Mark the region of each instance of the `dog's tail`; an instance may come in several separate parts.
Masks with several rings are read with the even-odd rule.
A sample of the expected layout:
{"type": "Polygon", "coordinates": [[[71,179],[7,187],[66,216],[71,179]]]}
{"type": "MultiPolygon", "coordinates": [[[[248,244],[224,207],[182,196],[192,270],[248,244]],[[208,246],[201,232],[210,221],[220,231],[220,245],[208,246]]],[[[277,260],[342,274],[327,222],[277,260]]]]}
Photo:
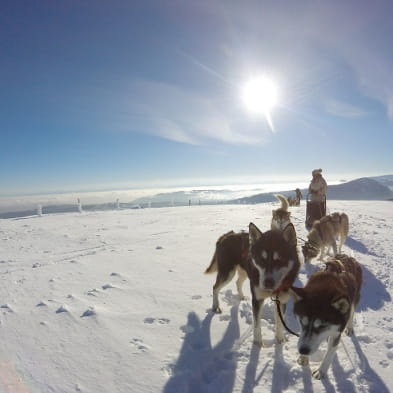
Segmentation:
{"type": "Polygon", "coordinates": [[[280,194],[275,194],[275,196],[279,201],[280,199],[281,205],[281,209],[285,211],[288,211],[289,204],[287,199],[284,195],[280,194]]]}
{"type": "Polygon", "coordinates": [[[347,214],[343,213],[340,216],[340,221],[341,219],[342,225],[343,237],[346,239],[348,235],[349,229],[349,219],[347,214]]]}
{"type": "Polygon", "coordinates": [[[212,273],[217,271],[217,247],[219,247],[219,244],[223,242],[223,240],[227,238],[229,236],[234,234],[235,232],[232,230],[228,232],[219,237],[219,238],[216,243],[216,248],[210,264],[208,268],[206,269],[204,273],[207,274],[212,273]]]}
{"type": "Polygon", "coordinates": [[[208,274],[213,273],[217,271],[217,250],[215,250],[215,251],[209,266],[208,267],[205,271],[204,274],[208,274]]]}

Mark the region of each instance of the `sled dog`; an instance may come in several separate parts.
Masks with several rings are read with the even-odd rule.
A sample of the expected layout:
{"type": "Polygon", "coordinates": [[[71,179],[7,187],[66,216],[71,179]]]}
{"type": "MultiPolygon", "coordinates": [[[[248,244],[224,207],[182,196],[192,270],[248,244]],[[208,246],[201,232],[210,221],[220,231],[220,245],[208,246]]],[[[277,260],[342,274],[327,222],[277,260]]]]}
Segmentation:
{"type": "MultiPolygon", "coordinates": [[[[289,225],[294,226],[293,225],[290,218],[291,212],[288,211],[288,202],[284,195],[279,194],[275,194],[276,198],[280,200],[281,204],[281,207],[272,211],[271,230],[278,230],[283,231],[289,225]]],[[[294,234],[295,235],[291,240],[293,245],[297,246],[297,241],[296,232],[293,226],[294,234]]]]}
{"type": "MultiPolygon", "coordinates": [[[[296,234],[293,225],[287,225],[284,231],[272,230],[262,233],[253,223],[249,223],[249,255],[247,271],[250,283],[252,298],[254,344],[262,346],[261,319],[262,307],[265,299],[274,296],[279,300],[279,306],[283,315],[289,298],[289,290],[296,278],[300,268],[300,264],[295,243],[296,241],[296,234]]],[[[275,306],[275,335],[277,342],[281,343],[285,341],[284,328],[275,306]]]]}
{"type": "Polygon", "coordinates": [[[341,253],[342,246],[347,238],[349,227],[349,223],[348,216],[344,213],[336,213],[322,217],[320,220],[315,221],[308,235],[308,239],[303,246],[302,250],[306,264],[307,263],[320,254],[320,260],[323,260],[325,255],[325,251],[328,252],[331,246],[333,249],[333,256],[337,255],[337,253],[341,253]],[[339,246],[337,250],[336,238],[339,237],[339,246]]]}
{"type": "Polygon", "coordinates": [[[238,278],[236,282],[238,294],[241,300],[245,299],[242,289],[243,284],[247,277],[246,268],[248,256],[249,242],[249,236],[247,232],[243,232],[237,233],[230,231],[219,238],[216,243],[216,248],[209,267],[205,270],[205,274],[217,272],[216,281],[213,287],[213,301],[212,310],[216,313],[221,313],[218,296],[220,290],[232,280],[236,272],[238,272],[238,278]]]}
{"type": "Polygon", "coordinates": [[[291,288],[291,294],[294,300],[294,312],[301,326],[301,331],[298,343],[299,358],[298,363],[302,365],[308,365],[310,355],[314,354],[321,343],[328,338],[327,351],[319,367],[312,373],[314,378],[319,379],[325,377],[334,356],[343,331],[348,335],[353,335],[353,317],[355,308],[359,301],[362,281],[362,272],[360,264],[354,259],[344,254],[339,254],[327,261],[325,270],[317,272],[311,275],[308,282],[304,288],[291,288]]]}
{"type": "Polygon", "coordinates": [[[275,196],[281,203],[281,207],[273,210],[272,211],[271,229],[274,230],[276,229],[281,231],[291,222],[290,217],[291,213],[288,211],[289,203],[288,205],[288,200],[284,196],[280,194],[276,194],[275,196]]]}
{"type": "Polygon", "coordinates": [[[290,195],[287,199],[290,207],[291,206],[300,206],[300,202],[302,198],[302,194],[299,188],[296,188],[295,193],[296,191],[296,197],[291,197],[290,195]]]}
{"type": "MultiPolygon", "coordinates": [[[[284,313],[286,304],[289,298],[288,292],[298,273],[300,265],[295,244],[296,234],[292,224],[287,226],[284,231],[272,230],[263,233],[251,222],[249,228],[249,233],[244,232],[240,233],[229,232],[218,239],[215,252],[211,262],[205,273],[217,272],[216,281],[213,287],[213,301],[212,310],[217,313],[221,312],[218,295],[221,288],[228,284],[234,276],[237,269],[239,277],[236,283],[240,297],[243,298],[242,285],[247,276],[250,280],[254,325],[254,343],[262,346],[261,323],[261,315],[263,303],[266,298],[276,295],[280,301],[281,312],[284,313]]],[[[284,329],[275,309],[276,330],[275,335],[278,342],[285,342],[284,329]]]]}

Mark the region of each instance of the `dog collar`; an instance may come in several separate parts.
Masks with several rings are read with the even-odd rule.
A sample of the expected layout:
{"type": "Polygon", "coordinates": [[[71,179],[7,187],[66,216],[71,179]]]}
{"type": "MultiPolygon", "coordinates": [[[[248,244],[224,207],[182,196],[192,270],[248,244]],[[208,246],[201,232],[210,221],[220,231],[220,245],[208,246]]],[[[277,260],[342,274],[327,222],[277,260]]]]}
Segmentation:
{"type": "Polygon", "coordinates": [[[289,289],[290,285],[286,284],[288,283],[283,282],[279,287],[272,292],[272,295],[277,297],[282,293],[280,292],[287,291],[289,289]]]}

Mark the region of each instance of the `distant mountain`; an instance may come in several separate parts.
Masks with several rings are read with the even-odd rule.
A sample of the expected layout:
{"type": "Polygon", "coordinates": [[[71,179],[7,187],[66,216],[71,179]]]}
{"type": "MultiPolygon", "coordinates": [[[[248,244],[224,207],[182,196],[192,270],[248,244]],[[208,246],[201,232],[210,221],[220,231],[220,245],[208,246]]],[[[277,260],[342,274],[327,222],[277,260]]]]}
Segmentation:
{"type": "Polygon", "coordinates": [[[371,178],[388,187],[389,187],[390,190],[393,191],[393,175],[385,175],[381,176],[371,177],[371,178]]]}
{"type": "MultiPolygon", "coordinates": [[[[334,200],[388,200],[393,198],[393,191],[385,184],[391,180],[393,181],[393,175],[382,176],[382,181],[367,177],[336,185],[332,185],[328,186],[327,199],[334,200]]],[[[236,199],[231,201],[233,203],[241,203],[250,204],[271,202],[277,200],[274,196],[277,192],[273,193],[264,193],[255,195],[248,197],[236,199]]],[[[280,193],[286,196],[295,196],[294,191],[282,191],[280,193]]],[[[306,198],[308,190],[306,188],[301,190],[304,199],[306,198]]]]}
{"type": "Polygon", "coordinates": [[[327,195],[328,199],[351,200],[386,200],[393,197],[393,191],[389,187],[372,178],[366,177],[358,179],[342,184],[329,186],[327,195]]]}

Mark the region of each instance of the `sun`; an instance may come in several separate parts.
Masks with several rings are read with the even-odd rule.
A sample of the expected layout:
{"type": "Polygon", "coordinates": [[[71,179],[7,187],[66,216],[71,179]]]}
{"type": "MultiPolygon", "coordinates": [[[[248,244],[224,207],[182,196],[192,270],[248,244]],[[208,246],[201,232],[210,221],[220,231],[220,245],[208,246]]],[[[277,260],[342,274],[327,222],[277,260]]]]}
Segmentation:
{"type": "Polygon", "coordinates": [[[278,102],[278,96],[277,87],[273,80],[267,77],[256,77],[247,81],[243,87],[242,96],[245,105],[247,109],[251,112],[264,114],[269,113],[278,102]]]}
{"type": "Polygon", "coordinates": [[[272,110],[278,103],[278,92],[277,87],[273,80],[267,77],[262,76],[260,77],[256,77],[247,81],[243,87],[242,92],[242,97],[245,107],[251,112],[257,114],[262,114],[269,117],[272,110]]]}

